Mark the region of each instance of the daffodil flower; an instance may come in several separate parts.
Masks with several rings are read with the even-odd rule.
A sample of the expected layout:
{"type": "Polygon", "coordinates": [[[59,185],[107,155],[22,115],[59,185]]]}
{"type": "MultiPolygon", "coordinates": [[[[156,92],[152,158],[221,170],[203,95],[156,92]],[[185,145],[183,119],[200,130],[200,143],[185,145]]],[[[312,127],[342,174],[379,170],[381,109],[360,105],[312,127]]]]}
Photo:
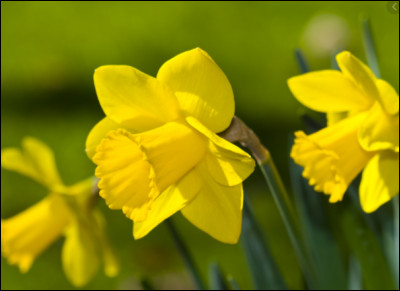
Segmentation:
{"type": "Polygon", "coordinates": [[[326,113],[328,120],[328,126],[314,134],[308,135],[301,131],[295,133],[296,137],[291,155],[295,162],[304,167],[303,176],[309,180],[310,185],[314,185],[315,190],[330,195],[330,202],[340,201],[349,185],[362,170],[362,178],[360,186],[360,202],[364,211],[368,213],[372,212],[398,194],[399,188],[399,97],[395,90],[384,80],[376,78],[370,69],[349,52],[345,51],[337,55],[337,63],[342,71],[330,70],[309,73],[289,79],[288,83],[291,91],[300,102],[313,110],[326,113]]]}
{"type": "Polygon", "coordinates": [[[7,258],[9,263],[17,265],[22,273],[27,272],[31,267],[35,259],[51,244],[64,234],[66,238],[62,251],[63,269],[68,279],[77,287],[85,285],[96,273],[99,267],[101,258],[104,262],[106,276],[116,276],[119,267],[104,233],[104,222],[100,212],[93,208],[91,204],[92,198],[93,179],[91,178],[70,186],[65,186],[62,182],[57,171],[52,151],[44,144],[35,138],[30,137],[23,139],[23,151],[16,148],[7,148],[1,151],[1,166],[27,176],[44,185],[50,192],[46,197],[36,204],[22,212],[10,218],[1,220],[1,248],[3,255],[7,258]],[[98,257],[102,251],[102,258],[98,257]]]}
{"type": "Polygon", "coordinates": [[[121,65],[102,66],[95,71],[94,78],[95,86],[100,105],[107,116],[91,130],[86,143],[87,153],[97,165],[95,174],[99,179],[100,194],[111,209],[122,209],[123,213],[134,222],[134,235],[136,239],[144,236],[165,219],[179,211],[193,224],[216,239],[226,243],[237,243],[241,229],[243,194],[242,183],[253,171],[255,164],[253,159],[244,151],[215,134],[228,128],[234,114],[234,101],[232,89],[226,76],[207,53],[198,48],[180,54],[163,64],[155,78],[129,66],[121,65]]]}

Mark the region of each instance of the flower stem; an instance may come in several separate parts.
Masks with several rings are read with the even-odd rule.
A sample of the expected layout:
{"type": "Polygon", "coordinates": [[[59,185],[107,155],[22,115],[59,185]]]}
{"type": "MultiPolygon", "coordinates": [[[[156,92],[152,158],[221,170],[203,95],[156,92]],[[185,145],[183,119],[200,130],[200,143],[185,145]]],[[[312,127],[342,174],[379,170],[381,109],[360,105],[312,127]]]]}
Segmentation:
{"type": "Polygon", "coordinates": [[[200,290],[204,290],[206,289],[198,270],[188,250],[176,228],[171,218],[170,218],[166,220],[165,221],[167,226],[171,234],[175,244],[182,258],[192,277],[199,291],[200,290]]]}
{"type": "Polygon", "coordinates": [[[237,117],[235,115],[229,128],[221,134],[221,136],[231,142],[240,142],[243,146],[248,148],[256,160],[261,170],[268,185],[274,200],[278,208],[295,251],[300,265],[310,288],[313,287],[312,280],[314,272],[312,269],[303,241],[301,237],[299,227],[296,222],[294,209],[289,198],[278,171],[269,152],[262,144],[254,132],[242,121],[237,117]]]}
{"type": "Polygon", "coordinates": [[[265,156],[265,160],[261,163],[259,163],[260,168],[269,187],[274,200],[277,206],[282,218],[296,254],[300,265],[303,271],[309,287],[312,288],[311,276],[312,271],[309,262],[301,237],[299,227],[296,223],[294,209],[289,198],[278,171],[268,151],[266,149],[265,156]]]}

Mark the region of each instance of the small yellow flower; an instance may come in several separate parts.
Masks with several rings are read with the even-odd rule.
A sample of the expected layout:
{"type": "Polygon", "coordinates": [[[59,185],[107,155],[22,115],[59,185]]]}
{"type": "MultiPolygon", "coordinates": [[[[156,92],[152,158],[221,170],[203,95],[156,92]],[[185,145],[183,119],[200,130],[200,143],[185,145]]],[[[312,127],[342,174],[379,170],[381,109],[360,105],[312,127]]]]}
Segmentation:
{"type": "Polygon", "coordinates": [[[98,98],[106,117],[93,128],[88,137],[86,145],[88,154],[97,165],[95,174],[99,179],[100,194],[111,209],[122,209],[126,216],[134,221],[134,238],[140,238],[144,236],[165,219],[180,210],[190,222],[216,239],[226,243],[237,243],[241,229],[241,216],[243,197],[242,183],[253,171],[255,164],[252,158],[245,152],[217,135],[229,126],[234,114],[234,101],[232,89],[225,75],[207,53],[198,48],[178,55],[165,63],[154,78],[132,67],[126,66],[102,66],[95,71],[94,80],[98,98]]]}
{"type": "Polygon", "coordinates": [[[310,185],[314,185],[315,190],[330,195],[330,202],[340,201],[349,185],[358,174],[363,171],[360,189],[360,200],[363,210],[368,213],[372,212],[398,194],[399,188],[399,97],[395,90],[384,80],[377,79],[369,68],[350,53],[345,51],[337,55],[337,63],[342,71],[328,70],[309,73],[291,78],[288,82],[290,89],[296,98],[304,105],[314,110],[326,113],[328,120],[328,127],[308,136],[302,131],[297,132],[291,155],[295,162],[304,167],[303,176],[309,180],[310,185]]]}
{"type": "Polygon", "coordinates": [[[98,252],[102,251],[102,259],[105,265],[105,273],[109,276],[115,276],[118,271],[118,265],[104,233],[104,222],[100,212],[91,207],[91,190],[93,186],[93,178],[88,179],[68,187],[63,184],[57,171],[52,151],[44,144],[36,139],[30,137],[23,139],[23,151],[16,148],[7,148],[1,151],[1,164],[4,168],[15,171],[32,178],[49,189],[49,195],[36,204],[24,211],[10,218],[1,220],[1,248],[3,255],[7,258],[9,263],[18,265],[21,272],[25,273],[29,270],[34,261],[47,247],[58,239],[61,235],[65,235],[66,239],[62,251],[62,259],[64,272],[71,283],[78,287],[84,285],[95,275],[100,264],[98,252]]]}

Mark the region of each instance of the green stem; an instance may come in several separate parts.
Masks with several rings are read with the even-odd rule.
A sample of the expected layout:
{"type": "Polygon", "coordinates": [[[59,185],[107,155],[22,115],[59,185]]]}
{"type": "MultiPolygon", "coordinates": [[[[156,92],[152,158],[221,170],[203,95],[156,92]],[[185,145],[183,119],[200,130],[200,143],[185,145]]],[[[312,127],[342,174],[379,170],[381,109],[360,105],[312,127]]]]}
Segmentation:
{"type": "Polygon", "coordinates": [[[309,287],[312,288],[314,285],[311,280],[313,272],[307,255],[305,251],[306,249],[303,244],[300,233],[298,224],[296,223],[294,209],[289,198],[278,171],[268,151],[265,149],[264,153],[265,157],[264,161],[259,161],[258,163],[271,192],[271,193],[280,213],[295,251],[300,265],[303,271],[309,287]]]}
{"type": "Polygon", "coordinates": [[[250,150],[253,156],[256,160],[266,180],[284,223],[295,251],[301,267],[303,271],[308,284],[311,289],[314,285],[311,278],[315,278],[315,272],[311,266],[311,261],[301,238],[299,226],[296,223],[295,214],[287,193],[276,167],[268,150],[264,147],[255,133],[242,121],[237,117],[235,115],[230,126],[227,130],[220,134],[222,137],[231,142],[239,142],[250,150]]]}
{"type": "Polygon", "coordinates": [[[204,290],[206,289],[198,270],[187,248],[177,230],[171,218],[170,218],[166,220],[165,221],[167,226],[171,234],[177,248],[180,254],[194,281],[196,285],[199,290],[204,290]]]}

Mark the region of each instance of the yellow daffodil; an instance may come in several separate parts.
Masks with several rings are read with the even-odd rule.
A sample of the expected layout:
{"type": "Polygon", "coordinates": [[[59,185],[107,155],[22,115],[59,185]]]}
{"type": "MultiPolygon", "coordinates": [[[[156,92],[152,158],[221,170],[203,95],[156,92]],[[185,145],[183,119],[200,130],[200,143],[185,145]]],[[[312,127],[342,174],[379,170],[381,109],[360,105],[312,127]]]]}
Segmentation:
{"type": "Polygon", "coordinates": [[[179,211],[193,224],[216,239],[226,243],[237,243],[241,229],[241,216],[243,197],[242,183],[253,171],[255,164],[252,158],[244,151],[215,134],[228,128],[234,114],[234,101],[232,89],[226,76],[207,53],[198,48],[180,54],[163,64],[155,78],[129,66],[119,65],[102,66],[95,71],[94,77],[95,87],[100,104],[106,115],[90,132],[86,145],[88,155],[97,164],[96,175],[99,179],[100,194],[111,209],[122,209],[125,215],[134,221],[134,238],[140,238],[144,236],[165,219],[179,211]]]}
{"type": "Polygon", "coordinates": [[[91,178],[70,186],[65,186],[62,182],[57,171],[52,151],[46,145],[34,138],[28,137],[23,140],[23,151],[16,148],[7,148],[1,151],[1,165],[5,168],[30,177],[37,181],[49,189],[49,195],[33,206],[22,212],[10,218],[1,220],[1,249],[3,254],[8,260],[10,264],[18,265],[21,272],[27,272],[36,258],[51,244],[57,240],[60,236],[65,235],[66,239],[62,251],[63,269],[68,279],[77,287],[85,285],[95,274],[100,264],[100,251],[105,265],[105,273],[109,276],[114,276],[118,271],[118,265],[104,233],[104,222],[100,212],[92,207],[92,197],[93,179],[91,178]]]}
{"type": "Polygon", "coordinates": [[[349,185],[358,174],[363,170],[360,188],[360,200],[363,210],[368,213],[372,212],[398,194],[399,188],[399,97],[395,90],[385,81],[377,78],[368,67],[350,53],[345,51],[337,55],[337,63],[342,71],[330,70],[309,73],[289,79],[288,84],[295,97],[304,105],[314,110],[326,113],[328,120],[328,127],[308,136],[302,131],[297,132],[291,155],[295,162],[304,167],[303,176],[309,179],[310,185],[314,185],[315,190],[330,195],[330,202],[340,201],[349,185]]]}

